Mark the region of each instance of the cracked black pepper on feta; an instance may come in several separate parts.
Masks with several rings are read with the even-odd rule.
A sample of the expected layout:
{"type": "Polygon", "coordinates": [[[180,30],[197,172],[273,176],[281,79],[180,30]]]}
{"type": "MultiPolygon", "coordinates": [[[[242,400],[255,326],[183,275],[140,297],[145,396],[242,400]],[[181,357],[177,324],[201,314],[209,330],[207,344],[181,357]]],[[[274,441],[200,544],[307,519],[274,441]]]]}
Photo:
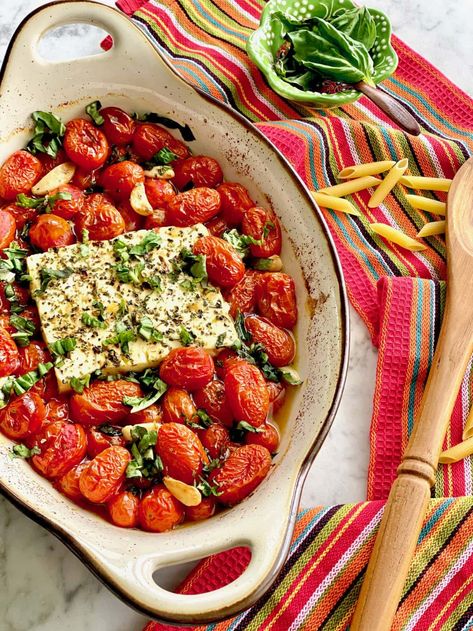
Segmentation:
{"type": "Polygon", "coordinates": [[[98,370],[110,374],[138,371],[157,366],[172,349],[190,343],[210,350],[235,344],[238,338],[228,307],[219,289],[208,283],[205,277],[205,262],[192,257],[193,245],[198,238],[209,234],[205,226],[198,224],[189,228],[165,227],[155,230],[142,230],[125,234],[111,240],[80,243],[47,251],[27,257],[27,266],[31,281],[31,291],[38,308],[44,340],[51,349],[63,340],[75,339],[75,347],[60,357],[55,369],[60,391],[69,390],[71,378],[82,378],[98,370]]]}

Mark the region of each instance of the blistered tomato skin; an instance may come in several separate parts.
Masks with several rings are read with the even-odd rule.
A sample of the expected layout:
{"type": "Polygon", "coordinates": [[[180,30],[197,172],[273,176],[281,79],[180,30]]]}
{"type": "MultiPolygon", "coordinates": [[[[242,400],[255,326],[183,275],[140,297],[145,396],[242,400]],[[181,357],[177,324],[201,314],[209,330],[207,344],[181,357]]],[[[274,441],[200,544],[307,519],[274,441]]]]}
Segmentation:
{"type": "Polygon", "coordinates": [[[268,273],[262,274],[259,280],[256,291],[257,299],[257,307],[260,314],[277,326],[282,328],[291,329],[296,325],[298,315],[295,288],[294,281],[289,275],[280,272],[278,273],[268,273]]]}
{"type": "Polygon", "coordinates": [[[175,165],[174,170],[176,174],[173,180],[174,184],[180,189],[184,188],[187,184],[192,183],[194,187],[204,187],[215,188],[223,181],[223,173],[221,167],[215,159],[207,156],[191,156],[175,165]]]}
{"type": "Polygon", "coordinates": [[[5,435],[14,440],[22,440],[37,433],[41,428],[46,416],[46,410],[44,402],[37,394],[27,392],[12,401],[0,412],[0,428],[5,435]]]}
{"type": "Polygon", "coordinates": [[[214,497],[210,496],[211,497],[203,497],[201,502],[199,505],[191,507],[185,507],[185,513],[187,521],[201,521],[206,519],[210,517],[215,513],[216,505],[216,501],[214,497]]]}
{"type": "Polygon", "coordinates": [[[193,484],[201,473],[204,465],[208,463],[208,458],[202,445],[198,437],[191,429],[180,423],[164,423],[159,430],[156,450],[162,461],[165,475],[172,477],[188,484],[193,484]]]}
{"type": "Polygon", "coordinates": [[[112,497],[108,502],[108,511],[112,522],[117,526],[125,528],[133,528],[137,526],[139,515],[139,499],[129,491],[124,491],[112,497]]]}
{"type": "Polygon", "coordinates": [[[14,215],[10,213],[7,209],[0,209],[0,249],[7,248],[14,239],[17,225],[14,215]]]}
{"type": "Polygon", "coordinates": [[[40,179],[42,172],[42,166],[40,161],[34,156],[23,149],[12,154],[3,164],[0,168],[0,198],[7,201],[14,201],[19,193],[29,194],[33,185],[40,179]]]}
{"type": "Polygon", "coordinates": [[[228,428],[217,422],[215,422],[207,428],[203,430],[198,430],[198,434],[202,444],[211,458],[214,459],[219,459],[224,457],[230,443],[230,434],[228,428]]]}
{"type": "Polygon", "coordinates": [[[70,469],[70,470],[57,480],[56,487],[68,498],[76,502],[84,499],[84,498],[80,490],[79,482],[82,471],[88,463],[87,462],[83,462],[70,469]]]}
{"type": "Polygon", "coordinates": [[[238,283],[243,277],[245,273],[245,265],[233,246],[223,239],[213,236],[206,236],[200,238],[195,242],[193,250],[195,255],[201,254],[206,256],[206,266],[207,272],[210,282],[221,287],[232,287],[238,283]]]}
{"type": "Polygon", "coordinates": [[[282,236],[279,221],[273,212],[259,207],[253,207],[246,212],[242,222],[242,232],[247,235],[252,237],[256,240],[261,241],[261,245],[250,245],[251,256],[265,258],[280,254],[282,245],[282,236]]]}
{"type": "Polygon", "coordinates": [[[102,503],[108,500],[116,491],[125,478],[125,471],[131,459],[131,455],[125,448],[118,446],[111,446],[100,453],[91,461],[84,468],[80,476],[79,487],[82,494],[85,498],[94,503],[102,503]]]}
{"type": "Polygon", "coordinates": [[[151,532],[164,532],[172,529],[183,521],[185,516],[183,505],[168,491],[164,485],[157,485],[150,490],[143,498],[140,503],[139,510],[139,522],[143,530],[151,532]]]}
{"type": "Polygon", "coordinates": [[[125,225],[125,232],[137,231],[142,229],[144,225],[144,217],[135,212],[127,200],[124,200],[117,204],[117,209],[122,217],[124,221],[125,225]]]}
{"type": "Polygon", "coordinates": [[[247,270],[242,278],[225,296],[226,300],[230,303],[230,315],[235,319],[240,311],[242,314],[254,312],[256,305],[256,292],[261,273],[251,270],[247,270]]]}
{"type": "Polygon", "coordinates": [[[264,378],[257,367],[243,360],[232,363],[226,371],[224,383],[228,402],[235,419],[239,421],[244,421],[255,427],[262,425],[266,419],[269,409],[269,395],[264,378]]]}
{"type": "Polygon", "coordinates": [[[80,462],[84,457],[86,453],[86,437],[85,432],[80,425],[70,423],[62,421],[55,421],[55,422],[45,425],[40,432],[35,437],[34,445],[40,450],[40,454],[34,455],[31,460],[35,469],[45,477],[49,479],[54,479],[60,477],[80,462]]]}
{"type": "Polygon", "coordinates": [[[87,438],[87,455],[92,459],[96,457],[100,453],[111,446],[118,446],[125,447],[125,441],[121,435],[111,435],[105,434],[94,427],[91,427],[86,430],[87,438]]]}
{"type": "Polygon", "coordinates": [[[233,415],[227,400],[225,391],[225,387],[222,381],[216,379],[211,381],[204,387],[194,392],[193,396],[195,404],[198,408],[203,409],[210,417],[214,421],[218,421],[229,427],[233,425],[233,415]]]}
{"type": "Polygon", "coordinates": [[[100,167],[104,164],[107,159],[110,150],[108,141],[103,132],[88,121],[84,119],[75,119],[70,121],[66,125],[66,131],[63,142],[65,151],[69,159],[75,164],[85,171],[91,171],[100,167]]]}
{"type": "Polygon", "coordinates": [[[163,413],[161,407],[153,404],[147,408],[138,412],[130,413],[125,423],[130,424],[157,423],[162,421],[163,413]]]}
{"type": "Polygon", "coordinates": [[[221,197],[221,210],[222,216],[229,226],[236,227],[240,225],[247,210],[255,205],[250,197],[248,192],[245,187],[238,183],[226,182],[217,187],[221,197]]]}
{"type": "Polygon", "coordinates": [[[266,423],[260,427],[259,430],[263,430],[258,432],[247,432],[245,436],[245,443],[248,444],[260,445],[266,448],[272,454],[276,453],[279,446],[280,438],[279,433],[276,427],[270,423],[266,423]]]}
{"type": "Polygon", "coordinates": [[[289,364],[293,361],[295,354],[295,345],[293,337],[286,331],[274,325],[270,321],[255,315],[250,315],[245,318],[245,327],[250,334],[253,342],[262,344],[268,356],[270,363],[277,367],[285,366],[289,364]]]}
{"type": "Polygon", "coordinates": [[[125,232],[125,221],[120,213],[114,205],[103,195],[99,193],[88,195],[81,210],[75,217],[76,234],[82,235],[84,230],[87,230],[91,240],[106,240],[111,239],[125,232]]]}
{"type": "Polygon", "coordinates": [[[169,387],[162,400],[162,421],[165,423],[181,423],[198,422],[196,415],[197,409],[191,397],[187,391],[181,388],[173,387],[169,387]]]}
{"type": "Polygon", "coordinates": [[[124,396],[137,397],[142,397],[143,393],[139,385],[129,381],[123,380],[109,381],[95,381],[89,387],[84,389],[83,393],[74,393],[70,399],[70,408],[71,418],[82,425],[98,425],[104,423],[121,423],[127,419],[130,408],[123,403],[124,396]]]}
{"type": "Polygon", "coordinates": [[[205,350],[195,347],[188,347],[184,348],[178,348],[171,351],[161,364],[160,369],[160,378],[169,385],[179,387],[192,392],[193,391],[203,387],[211,380],[215,372],[214,362],[212,358],[205,350]]]}
{"type": "Polygon", "coordinates": [[[218,486],[219,496],[219,502],[231,506],[237,504],[255,490],[269,472],[271,465],[271,456],[269,450],[260,445],[246,445],[233,450],[221,468],[213,470],[209,477],[209,481],[218,486]]]}
{"type": "Polygon", "coordinates": [[[7,330],[0,328],[0,377],[8,376],[16,372],[20,364],[20,356],[16,345],[13,339],[7,330]]]}
{"type": "Polygon", "coordinates": [[[272,410],[273,414],[277,413],[284,403],[285,400],[286,390],[285,386],[279,382],[267,381],[266,384],[269,394],[270,402],[272,406],[272,410]]]}
{"type": "Polygon", "coordinates": [[[155,124],[147,123],[138,123],[134,132],[132,143],[133,149],[138,156],[146,160],[150,160],[153,156],[163,148],[167,148],[172,151],[180,158],[186,158],[189,154],[187,147],[164,128],[155,124]]]}
{"type": "Polygon", "coordinates": [[[110,144],[117,145],[125,145],[131,142],[136,125],[135,121],[133,119],[129,114],[117,107],[107,107],[101,109],[100,113],[104,119],[103,130],[110,144]]]}
{"type": "Polygon", "coordinates": [[[226,222],[221,215],[217,215],[205,223],[205,225],[209,231],[212,235],[218,237],[222,237],[223,233],[229,230],[230,228],[226,222]]]}
{"type": "Polygon", "coordinates": [[[38,249],[45,251],[51,248],[62,247],[75,243],[75,236],[67,220],[54,214],[42,214],[37,217],[30,229],[29,236],[31,243],[38,249]]]}
{"type": "Polygon", "coordinates": [[[67,401],[63,399],[59,399],[51,398],[46,405],[46,421],[50,423],[58,420],[63,421],[69,420],[69,406],[67,401]]]}
{"type": "Polygon", "coordinates": [[[176,192],[173,186],[169,181],[157,178],[158,179],[145,178],[145,189],[146,195],[153,209],[157,209],[166,208],[167,204],[176,196],[176,192]]]}
{"type": "Polygon", "coordinates": [[[101,174],[99,180],[100,185],[104,188],[105,192],[110,194],[114,198],[118,200],[128,200],[132,191],[136,184],[143,183],[145,179],[143,168],[139,165],[129,160],[126,160],[109,166],[104,169],[101,174]]]}
{"type": "Polygon", "coordinates": [[[219,213],[220,207],[220,196],[217,190],[205,187],[200,187],[177,194],[168,204],[166,215],[166,219],[169,224],[181,227],[188,227],[200,223],[204,223],[219,213]]]}
{"type": "Polygon", "coordinates": [[[36,369],[40,363],[46,363],[51,361],[51,356],[44,342],[36,341],[31,341],[29,345],[18,349],[20,360],[19,366],[16,372],[19,376],[36,369]]]}
{"type": "Polygon", "coordinates": [[[67,184],[52,191],[50,195],[53,196],[61,193],[69,195],[70,199],[57,199],[52,206],[52,212],[56,215],[68,220],[72,219],[77,213],[81,211],[85,198],[83,191],[78,187],[71,184],[67,184]]]}

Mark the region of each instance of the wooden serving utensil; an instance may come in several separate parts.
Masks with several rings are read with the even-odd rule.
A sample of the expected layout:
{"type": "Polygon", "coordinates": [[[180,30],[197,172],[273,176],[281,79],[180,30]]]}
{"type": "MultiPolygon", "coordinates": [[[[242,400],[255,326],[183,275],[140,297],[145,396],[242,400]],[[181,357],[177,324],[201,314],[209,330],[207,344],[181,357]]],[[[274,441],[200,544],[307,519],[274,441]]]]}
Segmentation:
{"type": "Polygon", "coordinates": [[[456,174],[448,195],[447,208],[447,297],[442,327],[420,408],[406,451],[398,470],[398,476],[391,489],[352,622],[350,626],[351,631],[389,631],[391,627],[423,524],[443,442],[460,386],[473,351],[473,224],[473,158],[469,158],[456,174]]]}
{"type": "Polygon", "coordinates": [[[419,124],[409,111],[398,101],[388,94],[371,85],[364,81],[360,81],[353,86],[371,100],[399,126],[410,134],[415,135],[419,135],[421,131],[419,124]]]}

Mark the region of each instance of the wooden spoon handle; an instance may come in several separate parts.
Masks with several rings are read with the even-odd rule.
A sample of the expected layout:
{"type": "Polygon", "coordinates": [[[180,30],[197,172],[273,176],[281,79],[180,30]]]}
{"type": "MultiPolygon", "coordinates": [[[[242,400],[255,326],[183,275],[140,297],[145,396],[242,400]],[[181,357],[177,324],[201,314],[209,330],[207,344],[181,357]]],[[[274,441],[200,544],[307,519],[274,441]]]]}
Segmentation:
{"type": "Polygon", "coordinates": [[[396,123],[400,127],[412,135],[419,135],[421,132],[420,126],[416,120],[399,101],[387,94],[363,81],[361,81],[354,85],[360,91],[372,101],[396,123]]]}
{"type": "Polygon", "coordinates": [[[435,473],[443,440],[463,377],[473,349],[473,316],[470,309],[466,308],[457,289],[461,289],[449,273],[449,283],[445,315],[436,351],[419,411],[407,449],[398,471],[398,477],[391,490],[374,547],[351,626],[351,631],[390,631],[421,529],[430,496],[430,489],[435,481],[435,473]]]}

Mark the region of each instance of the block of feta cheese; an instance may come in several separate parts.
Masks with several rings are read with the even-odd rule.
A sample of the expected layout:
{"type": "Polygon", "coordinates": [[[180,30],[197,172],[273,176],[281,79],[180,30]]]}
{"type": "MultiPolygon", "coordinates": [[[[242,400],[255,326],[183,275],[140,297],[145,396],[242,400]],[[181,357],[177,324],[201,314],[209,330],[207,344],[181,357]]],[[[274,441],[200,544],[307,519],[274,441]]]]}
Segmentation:
{"type": "Polygon", "coordinates": [[[199,224],[189,228],[169,227],[131,232],[107,241],[92,241],[54,249],[27,257],[27,267],[31,280],[31,291],[38,308],[43,337],[49,347],[66,338],[75,339],[75,348],[66,354],[55,369],[60,391],[68,391],[72,377],[81,379],[99,369],[104,374],[122,373],[156,367],[173,348],[190,344],[200,346],[211,351],[222,346],[232,346],[238,339],[233,320],[229,314],[229,306],[222,297],[220,290],[201,278],[202,261],[195,264],[190,254],[197,239],[208,234],[207,228],[199,224]]]}

